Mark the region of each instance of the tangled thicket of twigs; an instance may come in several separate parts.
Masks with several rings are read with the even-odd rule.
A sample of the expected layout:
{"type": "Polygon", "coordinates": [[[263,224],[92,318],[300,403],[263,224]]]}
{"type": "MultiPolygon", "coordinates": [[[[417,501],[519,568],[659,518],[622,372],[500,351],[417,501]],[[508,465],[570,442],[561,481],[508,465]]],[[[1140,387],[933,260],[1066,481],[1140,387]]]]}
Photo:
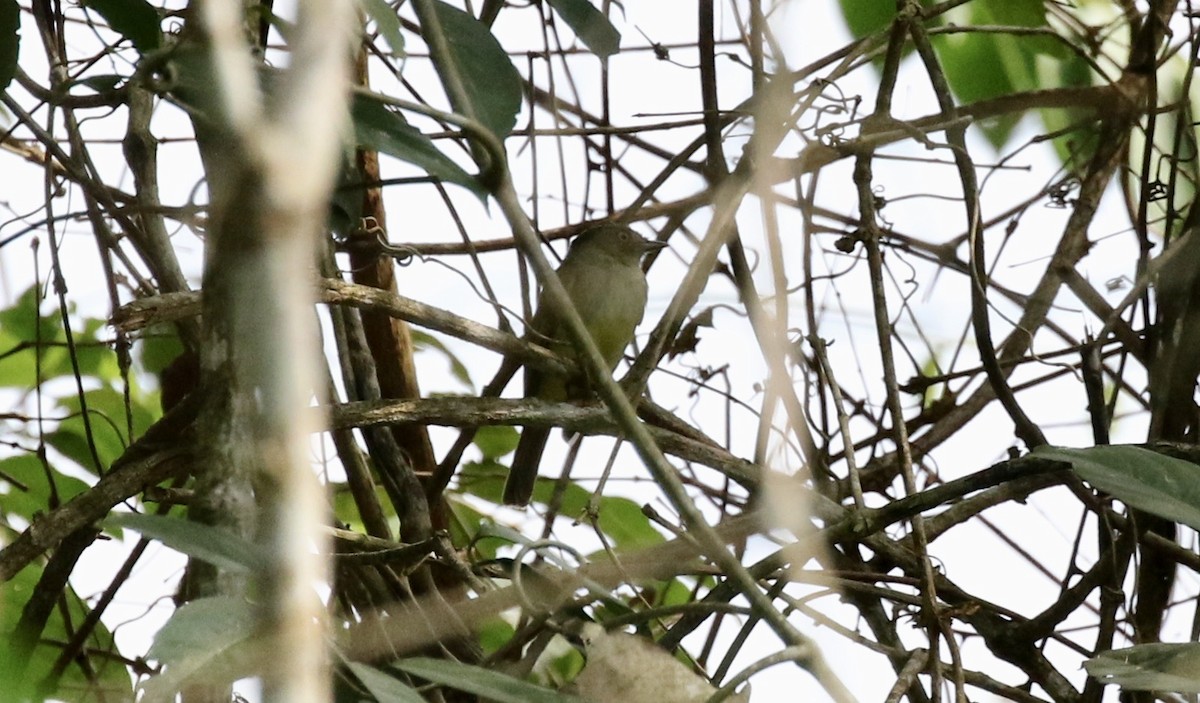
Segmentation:
{"type": "Polygon", "coordinates": [[[754,681],[767,692],[791,675],[837,700],[999,696],[1009,700],[1100,701],[1105,686],[1080,671],[1082,661],[1125,644],[1187,639],[1199,561],[1169,520],[1121,506],[1052,460],[1024,452],[1045,445],[1141,444],[1189,462],[1196,458],[1200,258],[1191,212],[1197,166],[1191,82],[1200,44],[1191,3],[894,2],[780,3],[466,3],[363,1],[353,63],[338,42],[336,3],[302,2],[299,16],[280,19],[269,2],[0,3],[0,16],[18,7],[21,58],[3,100],[4,219],[0,224],[0,275],[12,294],[1,314],[0,609],[9,677],[29,693],[79,700],[131,699],[131,673],[149,695],[228,697],[232,680],[260,674],[270,698],[327,685],[321,677],[295,679],[307,656],[332,658],[335,686],[380,698],[395,684],[447,699],[532,695],[486,672],[561,686],[586,666],[579,693],[600,699],[698,700],[754,681]],[[516,366],[497,359],[561,369],[575,364],[520,336],[529,301],[548,268],[534,233],[554,242],[610,218],[670,244],[648,267],[652,301],[622,382],[635,404],[598,378],[602,403],[567,404],[501,398],[516,366]],[[497,505],[516,425],[562,426],[575,443],[548,453],[530,512],[497,505]],[[676,680],[651,654],[602,664],[603,652],[643,650],[610,642],[586,620],[684,652],[711,684],[670,695],[618,678],[676,680]],[[115,639],[117,603],[173,599],[180,608],[151,652],[115,639]],[[191,559],[168,583],[136,577],[158,540],[191,559]],[[97,583],[83,566],[121,526],[140,532],[97,583]],[[315,289],[325,366],[314,372],[301,350],[318,351],[306,296],[315,289]],[[214,621],[235,630],[220,643],[204,637],[214,621]],[[328,582],[323,612],[312,597],[312,579],[328,582]],[[320,421],[319,461],[305,452],[320,421]],[[157,515],[105,521],[113,511],[157,515]],[[321,416],[301,406],[323,397],[321,416]]]}

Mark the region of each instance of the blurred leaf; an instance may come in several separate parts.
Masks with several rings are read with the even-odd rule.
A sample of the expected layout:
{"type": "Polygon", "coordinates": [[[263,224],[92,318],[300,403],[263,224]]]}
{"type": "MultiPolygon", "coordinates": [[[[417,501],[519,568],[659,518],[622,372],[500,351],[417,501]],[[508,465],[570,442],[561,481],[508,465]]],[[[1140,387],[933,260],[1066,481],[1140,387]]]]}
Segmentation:
{"type": "MultiPolygon", "coordinates": [[[[362,522],[358,507],[348,485],[344,483],[332,483],[334,516],[341,523],[349,526],[349,529],[360,532],[365,532],[365,528],[362,522]]],[[[382,509],[383,516],[393,522],[396,517],[395,509],[384,488],[379,485],[375,485],[375,493],[382,509]]]]}
{"type": "Polygon", "coordinates": [[[40,304],[40,295],[36,286],[31,286],[20,294],[12,306],[0,311],[0,330],[18,339],[31,342],[38,340],[38,326],[40,323],[42,341],[53,340],[58,329],[56,314],[38,317],[38,311],[40,304]]]}
{"type": "Polygon", "coordinates": [[[500,618],[494,618],[485,622],[478,628],[477,633],[478,642],[485,656],[490,656],[499,650],[511,640],[516,631],[512,624],[500,618]]]}
{"type": "Polygon", "coordinates": [[[405,57],[405,43],[397,10],[393,9],[385,0],[360,0],[364,9],[377,26],[380,34],[388,44],[394,56],[399,57],[405,57]]]}
{"type": "MultiPolygon", "coordinates": [[[[1010,37],[980,34],[935,35],[932,39],[948,81],[960,103],[971,103],[1017,92],[1018,87],[1006,63],[1014,63],[1020,54],[1011,46],[1010,37]]],[[[1002,145],[1020,120],[1020,114],[1008,114],[978,123],[990,143],[997,148],[1002,145]]],[[[1027,83],[1028,76],[1017,75],[1027,83]]]]}
{"type": "Polygon", "coordinates": [[[150,328],[138,341],[139,358],[142,366],[147,372],[157,375],[161,374],[183,351],[184,347],[172,326],[163,325],[150,328]]]}
{"type": "Polygon", "coordinates": [[[624,549],[637,549],[659,544],[665,541],[664,537],[652,524],[643,512],[640,505],[629,499],[620,497],[603,497],[600,501],[598,520],[600,529],[613,540],[614,546],[624,549]]]}
{"type": "Polygon", "coordinates": [[[681,605],[694,601],[694,586],[684,583],[678,579],[673,579],[667,582],[659,582],[657,589],[658,597],[654,603],[657,606],[681,605]]]}
{"type": "MultiPolygon", "coordinates": [[[[960,102],[969,103],[1048,86],[1039,85],[1036,67],[1036,55],[1041,54],[1064,55],[1062,46],[1053,38],[1040,36],[1018,36],[1014,34],[961,32],[933,37],[933,41],[950,85],[960,102]]],[[[978,0],[965,7],[966,21],[962,24],[972,26],[1007,26],[1021,28],[1048,27],[1042,0],[978,0]]],[[[1006,141],[1022,115],[1011,114],[980,124],[989,141],[999,149],[1006,141]]]]}
{"type": "Polygon", "coordinates": [[[583,669],[586,663],[583,653],[574,647],[565,645],[561,655],[553,658],[543,666],[539,665],[538,669],[535,669],[535,673],[541,673],[549,677],[555,682],[573,681],[583,669]]]}
{"type": "Polygon", "coordinates": [[[1184,693],[1200,693],[1200,643],[1190,642],[1181,644],[1165,643],[1144,644],[1122,649],[1104,652],[1085,662],[1084,667],[1089,675],[1105,684],[1116,684],[1127,690],[1148,690],[1184,693]]]}
{"type": "Polygon", "coordinates": [[[20,482],[24,488],[9,484],[6,479],[0,479],[0,485],[4,486],[4,493],[0,495],[0,514],[21,516],[31,521],[35,513],[48,511],[89,489],[89,485],[80,479],[65,475],[50,466],[48,475],[41,462],[34,454],[22,454],[0,459],[0,476],[5,476],[20,482]],[[57,502],[51,502],[51,480],[57,496],[57,502]]]}
{"type": "Polygon", "coordinates": [[[14,75],[17,68],[20,40],[20,8],[15,0],[0,0],[0,92],[5,91],[14,75]]]}
{"type": "Polygon", "coordinates": [[[477,559],[484,560],[496,558],[500,545],[494,540],[477,541],[475,538],[479,532],[481,525],[485,524],[490,518],[459,498],[457,494],[449,493],[447,497],[452,519],[449,529],[451,540],[456,548],[465,549],[470,543],[477,559]]]}
{"type": "Polygon", "coordinates": [[[410,686],[395,677],[368,665],[356,662],[347,662],[346,666],[379,703],[423,703],[424,699],[419,693],[410,686]]]}
{"type": "Polygon", "coordinates": [[[499,504],[502,494],[503,485],[509,469],[493,460],[487,460],[479,462],[468,462],[464,463],[458,474],[458,486],[462,492],[477,496],[494,503],[499,504]]]}
{"type": "Polygon", "coordinates": [[[856,38],[866,37],[888,28],[896,15],[896,4],[894,0],[839,0],[843,17],[851,34],[856,38]]]}
{"type": "Polygon", "coordinates": [[[426,658],[400,659],[394,666],[408,673],[426,680],[454,689],[481,696],[498,703],[583,703],[583,699],[539,686],[496,672],[452,661],[426,658]]]}
{"type": "Polygon", "coordinates": [[[255,659],[254,648],[260,646],[251,639],[258,620],[254,608],[245,598],[211,597],[194,600],[180,607],[155,636],[146,658],[164,665],[164,671],[146,681],[141,687],[149,700],[173,700],[173,696],[191,678],[212,675],[214,680],[233,681],[249,673],[255,659]]]}
{"type": "Polygon", "coordinates": [[[440,352],[446,359],[450,366],[451,374],[468,389],[473,389],[473,384],[470,377],[469,369],[461,361],[439,338],[417,330],[413,330],[412,335],[415,345],[420,351],[433,350],[440,352]]]}
{"type": "MultiPolygon", "coordinates": [[[[128,437],[124,394],[112,388],[106,387],[84,392],[92,436],[102,467],[106,468],[123,454],[130,441],[128,437]]],[[[96,468],[87,439],[88,428],[83,419],[81,402],[77,394],[58,399],[58,405],[68,416],[60,422],[58,428],[46,436],[46,443],[87,470],[95,472],[96,468]]],[[[130,412],[132,416],[134,436],[141,436],[158,415],[157,411],[131,399],[130,412]]]]}
{"type": "Polygon", "coordinates": [[[117,383],[120,379],[120,371],[115,351],[106,343],[102,341],[100,335],[107,325],[106,321],[97,319],[85,319],[82,328],[73,328],[73,337],[75,344],[73,349],[62,346],[55,349],[53,353],[44,355],[42,369],[43,379],[47,379],[74,375],[77,362],[81,376],[95,378],[110,383],[117,383]]]}
{"type": "Polygon", "coordinates": [[[160,18],[156,9],[144,0],[83,0],[82,5],[99,13],[108,23],[112,30],[131,40],[139,52],[143,55],[158,48],[161,44],[162,35],[160,25],[160,18]]]}
{"type": "Polygon", "coordinates": [[[497,539],[507,545],[526,545],[531,542],[530,538],[514,528],[488,520],[480,524],[476,537],[478,540],[491,539],[497,539]]]}
{"type": "Polygon", "coordinates": [[[448,182],[464,186],[481,198],[485,196],[485,192],[474,178],[438,149],[428,137],[409,124],[400,113],[390,110],[380,101],[364,94],[355,94],[351,109],[358,146],[390,155],[417,166],[432,176],[448,182]]]}
{"type": "Polygon", "coordinates": [[[1070,463],[1081,477],[1096,488],[1109,494],[1129,506],[1200,530],[1200,468],[1195,464],[1131,445],[1108,445],[1079,449],[1052,447],[1041,447],[1032,452],[1033,456],[1070,463]]]}
{"type": "Polygon", "coordinates": [[[519,433],[513,426],[481,426],[476,432],[473,442],[479,449],[485,459],[496,459],[504,456],[514,451],[519,441],[519,433]]]}
{"type": "Polygon", "coordinates": [[[120,526],[140,533],[144,536],[154,539],[179,552],[201,559],[221,568],[239,572],[257,572],[270,557],[263,549],[222,528],[180,518],[132,513],[114,513],[104,520],[104,524],[120,526]]]}
{"type": "Polygon", "coordinates": [[[0,311],[0,386],[30,388],[37,385],[37,360],[34,344],[41,343],[42,381],[54,377],[47,374],[46,368],[61,368],[61,362],[66,356],[66,349],[50,344],[64,341],[57,314],[39,316],[40,297],[36,286],[32,286],[23,292],[11,306],[0,311]]]}
{"type": "Polygon", "coordinates": [[[620,34],[605,15],[594,7],[588,0],[548,0],[550,5],[589,49],[599,57],[606,58],[619,52],[620,34]]]}
{"type": "MultiPolygon", "coordinates": [[[[664,541],[664,537],[654,528],[637,503],[626,498],[603,496],[599,502],[599,528],[611,539],[616,547],[632,549],[658,544],[664,541]]],[[[482,462],[467,462],[459,475],[459,485],[463,491],[492,502],[500,502],[504,480],[509,469],[490,459],[482,462]]],[[[583,515],[591,502],[592,493],[572,481],[567,486],[561,498],[561,515],[570,517],[583,515]]],[[[553,479],[541,477],[535,483],[533,501],[545,504],[552,498],[555,483],[553,479]]]]}
{"type": "MultiPolygon", "coordinates": [[[[119,656],[89,656],[86,661],[90,671],[85,671],[78,659],[69,663],[49,697],[55,700],[70,701],[133,701],[133,686],[128,672],[119,656]]],[[[14,663],[15,653],[8,650],[14,643],[14,634],[25,604],[29,601],[42,574],[42,567],[36,563],[28,566],[6,582],[0,582],[0,683],[0,700],[22,701],[21,693],[14,688],[18,673],[8,668],[14,663]]],[[[83,600],[68,586],[60,600],[63,607],[53,609],[27,663],[23,680],[27,686],[36,685],[48,676],[64,645],[88,613],[83,600]]],[[[111,633],[103,623],[98,623],[85,645],[93,653],[118,653],[111,633]]],[[[24,699],[33,700],[31,694],[24,699]]]]}
{"type": "Polygon", "coordinates": [[[507,54],[486,26],[468,13],[438,0],[432,0],[433,17],[421,17],[423,35],[429,44],[430,22],[436,24],[448,46],[445,56],[434,51],[433,59],[443,85],[461,83],[466,91],[465,104],[459,104],[460,98],[451,91],[447,91],[456,112],[478,121],[495,134],[502,143],[511,131],[521,105],[522,89],[520,77],[507,54]]]}

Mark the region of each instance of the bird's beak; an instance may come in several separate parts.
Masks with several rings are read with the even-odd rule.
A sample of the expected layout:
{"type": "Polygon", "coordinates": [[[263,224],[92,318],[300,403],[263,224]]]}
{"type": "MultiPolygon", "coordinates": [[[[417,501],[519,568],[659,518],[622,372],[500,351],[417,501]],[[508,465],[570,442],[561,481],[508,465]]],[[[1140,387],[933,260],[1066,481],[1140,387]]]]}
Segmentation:
{"type": "Polygon", "coordinates": [[[648,253],[661,250],[667,246],[667,242],[652,240],[645,240],[643,245],[643,252],[648,253]]]}

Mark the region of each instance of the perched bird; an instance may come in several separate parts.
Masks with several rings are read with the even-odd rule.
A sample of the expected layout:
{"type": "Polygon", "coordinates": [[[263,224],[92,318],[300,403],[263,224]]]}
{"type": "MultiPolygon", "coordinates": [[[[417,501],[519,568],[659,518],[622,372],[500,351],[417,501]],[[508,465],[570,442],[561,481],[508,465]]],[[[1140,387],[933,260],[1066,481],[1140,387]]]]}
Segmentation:
{"type": "MultiPolygon", "coordinates": [[[[648,241],[624,225],[604,224],[587,230],[574,241],[557,274],[611,372],[616,366],[643,316],[647,299],[647,282],[641,267],[642,256],[666,246],[663,242],[648,241]]],[[[526,427],[522,432],[504,489],[503,500],[508,505],[526,505],[531,500],[542,452],[550,432],[549,428],[526,427]]],[[[558,402],[588,398],[590,391],[586,378],[575,378],[527,367],[525,373],[525,396],[558,402]]],[[[543,291],[527,335],[531,340],[568,357],[579,358],[562,318],[546,300],[543,291]]]]}

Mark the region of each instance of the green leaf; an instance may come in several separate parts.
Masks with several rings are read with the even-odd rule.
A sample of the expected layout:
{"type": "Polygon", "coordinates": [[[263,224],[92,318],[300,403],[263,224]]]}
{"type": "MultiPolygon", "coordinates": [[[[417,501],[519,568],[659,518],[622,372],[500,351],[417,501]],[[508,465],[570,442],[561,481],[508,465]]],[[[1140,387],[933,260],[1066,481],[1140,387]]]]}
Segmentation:
{"type": "Polygon", "coordinates": [[[108,23],[112,30],[131,40],[137,50],[143,55],[158,48],[161,44],[162,36],[158,11],[145,0],[84,0],[83,6],[100,14],[108,23]]]}
{"type": "MultiPolygon", "coordinates": [[[[8,581],[0,584],[0,683],[0,701],[34,700],[32,693],[15,690],[17,680],[22,680],[26,687],[36,685],[48,676],[66,643],[89,612],[83,599],[69,586],[65,589],[60,600],[62,607],[53,610],[27,662],[22,679],[17,679],[21,672],[13,671],[15,653],[9,649],[14,643],[14,633],[25,605],[29,601],[42,574],[41,565],[33,564],[25,568],[8,581]]],[[[87,658],[89,670],[85,671],[78,660],[70,662],[53,690],[44,692],[51,699],[69,701],[133,701],[133,683],[120,657],[91,656],[87,658]]],[[[90,651],[99,653],[118,652],[111,633],[102,622],[97,624],[86,644],[90,651]]]]}
{"type": "Polygon", "coordinates": [[[510,623],[500,618],[493,618],[484,622],[477,630],[477,636],[480,647],[486,656],[490,656],[498,651],[506,644],[511,641],[516,632],[515,627],[510,623]]]}
{"type": "Polygon", "coordinates": [[[6,485],[6,492],[0,495],[0,513],[8,515],[18,515],[30,520],[39,512],[45,512],[88,490],[90,486],[80,479],[62,474],[51,465],[48,470],[34,454],[23,454],[0,459],[0,479],[0,483],[7,484],[11,480],[20,482],[22,488],[15,485],[6,485]],[[52,492],[56,497],[56,502],[51,500],[52,492]]]}
{"type": "MultiPolygon", "coordinates": [[[[95,445],[102,467],[107,467],[123,454],[130,441],[127,431],[125,400],[124,393],[110,387],[85,391],[92,441],[95,445]]],[[[88,441],[88,424],[84,423],[80,398],[76,394],[58,399],[58,406],[68,415],[46,439],[48,444],[89,471],[95,471],[96,467],[88,441]]],[[[129,409],[132,414],[134,436],[140,436],[151,425],[158,413],[136,402],[132,402],[129,409]]]]}
{"type": "Polygon", "coordinates": [[[380,33],[388,44],[394,56],[401,57],[405,56],[405,43],[397,10],[393,9],[385,0],[360,0],[365,11],[375,23],[380,33]]]}
{"type": "Polygon", "coordinates": [[[548,0],[551,6],[589,49],[599,57],[606,58],[618,52],[621,35],[613,26],[607,17],[593,6],[588,0],[548,0]]]}
{"type": "Polygon", "coordinates": [[[473,385],[468,368],[440,339],[432,335],[413,329],[412,334],[415,345],[420,351],[431,349],[442,353],[445,357],[450,366],[451,374],[465,386],[469,389],[473,389],[473,385]]]}
{"type": "Polygon", "coordinates": [[[424,699],[417,691],[395,677],[368,665],[356,662],[347,662],[346,666],[379,703],[423,703],[424,699]]]}
{"type": "Polygon", "coordinates": [[[194,600],[180,607],[156,635],[146,657],[164,665],[165,669],[142,685],[147,700],[173,700],[173,696],[190,678],[202,678],[209,680],[233,681],[250,673],[258,645],[252,638],[257,620],[254,608],[244,599],[228,597],[212,597],[194,600]]]}
{"type": "Polygon", "coordinates": [[[40,297],[36,286],[31,286],[20,295],[13,305],[0,311],[0,386],[27,388],[36,387],[38,377],[37,356],[35,344],[41,342],[41,379],[45,381],[55,376],[47,370],[59,368],[66,357],[66,351],[63,347],[49,345],[65,340],[56,314],[39,315],[40,297]]]}
{"type": "Polygon", "coordinates": [[[469,544],[478,560],[493,559],[497,557],[499,549],[502,545],[496,540],[475,541],[475,537],[478,533],[481,526],[487,523],[491,518],[465,501],[456,493],[447,493],[451,519],[449,530],[451,539],[456,548],[464,548],[469,544]]]}
{"type": "Polygon", "coordinates": [[[73,330],[74,348],[61,347],[50,350],[44,355],[42,367],[42,378],[49,379],[64,376],[74,376],[76,363],[81,375],[112,383],[120,381],[120,371],[115,352],[110,348],[109,344],[100,340],[99,335],[107,325],[107,321],[96,319],[84,319],[82,329],[73,322],[73,330]]]}
{"type": "MultiPolygon", "coordinates": [[[[1038,82],[1036,59],[1039,54],[1063,55],[1064,47],[1050,37],[1017,35],[996,33],[976,34],[962,32],[934,37],[934,44],[951,87],[960,101],[969,103],[1042,87],[1038,82]]],[[[964,26],[1008,26],[1020,28],[1048,27],[1042,0],[978,0],[967,5],[964,26]]],[[[1021,117],[1015,114],[1004,116],[980,125],[990,142],[998,148],[1005,143],[1021,117]]]]}
{"type": "Polygon", "coordinates": [[[20,8],[15,0],[0,0],[0,92],[4,91],[8,86],[15,73],[17,67],[20,41],[20,8]]]}
{"type": "Polygon", "coordinates": [[[444,181],[464,186],[482,198],[486,193],[478,182],[460,166],[438,149],[428,137],[412,126],[398,113],[388,109],[383,103],[367,95],[356,94],[352,103],[352,117],[358,146],[390,155],[417,166],[431,175],[444,181]]]}
{"type": "Polygon", "coordinates": [[[435,51],[432,56],[443,85],[461,84],[466,94],[462,99],[454,91],[446,90],[455,111],[480,122],[502,141],[512,130],[521,104],[522,90],[520,77],[504,50],[485,25],[466,12],[438,0],[430,3],[433,10],[433,17],[421,17],[423,35],[429,44],[432,32],[439,32],[445,40],[447,50],[444,54],[435,51]]]}
{"type": "Polygon", "coordinates": [[[624,549],[637,549],[659,544],[666,539],[652,524],[643,512],[641,506],[633,501],[622,497],[605,497],[600,500],[598,520],[600,529],[613,540],[615,546],[624,549]]]}
{"type": "Polygon", "coordinates": [[[458,473],[458,486],[462,492],[474,495],[497,504],[500,503],[505,480],[509,468],[493,460],[486,460],[479,462],[466,462],[458,473]]]}
{"type": "Polygon", "coordinates": [[[856,38],[864,38],[888,28],[896,15],[896,4],[894,0],[839,0],[843,17],[852,35],[856,38]]]}
{"type": "Polygon", "coordinates": [[[1033,456],[1070,463],[1081,477],[1096,488],[1111,495],[1127,505],[1188,526],[1200,530],[1200,466],[1131,445],[1110,445],[1080,449],[1049,447],[1041,447],[1032,452],[1033,456]]]}
{"type": "Polygon", "coordinates": [[[488,426],[479,428],[476,432],[473,442],[481,452],[485,459],[496,459],[504,456],[514,451],[519,441],[519,434],[515,428],[510,426],[488,426]]]}
{"type": "Polygon", "coordinates": [[[1116,684],[1127,690],[1148,690],[1184,693],[1200,693],[1200,643],[1191,642],[1182,644],[1164,643],[1145,644],[1102,653],[1084,663],[1084,667],[1089,675],[1106,684],[1116,684]]]}
{"type": "Polygon", "coordinates": [[[173,517],[128,513],[116,513],[105,519],[104,524],[127,528],[159,541],[175,550],[203,560],[224,569],[241,572],[259,571],[270,556],[263,549],[222,528],[173,517]]]}
{"type": "Polygon", "coordinates": [[[157,375],[162,373],[185,350],[173,326],[161,325],[150,329],[139,339],[140,360],[143,367],[146,371],[157,375]]]}
{"type": "Polygon", "coordinates": [[[426,658],[412,658],[398,661],[394,666],[410,674],[447,687],[481,696],[498,703],[584,703],[580,698],[539,686],[493,671],[452,661],[426,658]]]}
{"type": "MultiPolygon", "coordinates": [[[[989,35],[949,34],[932,37],[932,42],[939,56],[948,81],[956,97],[963,103],[971,103],[1013,93],[1018,90],[1004,58],[1013,56],[1008,38],[989,35]]],[[[1013,114],[998,117],[978,124],[991,144],[997,148],[1004,143],[1019,121],[1019,115],[1013,114]]]]}

